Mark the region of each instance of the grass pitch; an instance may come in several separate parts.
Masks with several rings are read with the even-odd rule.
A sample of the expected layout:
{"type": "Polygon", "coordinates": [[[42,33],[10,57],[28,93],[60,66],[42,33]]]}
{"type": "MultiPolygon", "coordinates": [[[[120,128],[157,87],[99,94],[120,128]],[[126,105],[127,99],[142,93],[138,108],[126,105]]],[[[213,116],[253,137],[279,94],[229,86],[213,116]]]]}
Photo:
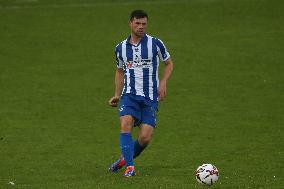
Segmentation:
{"type": "Polygon", "coordinates": [[[51,0],[0,0],[0,188],[59,189],[130,188],[208,188],[198,184],[195,180],[194,173],[196,168],[203,163],[211,163],[217,166],[220,171],[219,181],[212,188],[224,189],[233,188],[280,189],[284,186],[283,159],[284,150],[283,133],[283,87],[284,7],[282,0],[202,0],[180,1],[131,1],[51,0]],[[138,8],[145,9],[149,15],[149,34],[161,38],[167,46],[175,64],[174,72],[169,82],[167,99],[159,105],[158,125],[152,142],[145,152],[135,161],[139,176],[129,179],[124,179],[121,174],[108,174],[106,169],[119,155],[119,124],[116,109],[108,108],[107,101],[113,95],[114,85],[114,46],[129,35],[128,18],[130,11],[138,8]]]}

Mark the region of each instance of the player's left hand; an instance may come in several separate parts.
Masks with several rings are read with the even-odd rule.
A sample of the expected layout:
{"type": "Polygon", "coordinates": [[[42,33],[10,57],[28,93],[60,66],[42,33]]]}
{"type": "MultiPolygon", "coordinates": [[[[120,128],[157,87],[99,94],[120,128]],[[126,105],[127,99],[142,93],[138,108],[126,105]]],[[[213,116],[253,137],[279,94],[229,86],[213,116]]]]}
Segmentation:
{"type": "Polygon", "coordinates": [[[166,82],[162,81],[161,80],[158,90],[159,101],[163,101],[165,99],[166,95],[166,82]]]}
{"type": "Polygon", "coordinates": [[[117,107],[118,106],[119,98],[118,96],[116,96],[112,97],[109,101],[109,105],[113,107],[117,107]]]}

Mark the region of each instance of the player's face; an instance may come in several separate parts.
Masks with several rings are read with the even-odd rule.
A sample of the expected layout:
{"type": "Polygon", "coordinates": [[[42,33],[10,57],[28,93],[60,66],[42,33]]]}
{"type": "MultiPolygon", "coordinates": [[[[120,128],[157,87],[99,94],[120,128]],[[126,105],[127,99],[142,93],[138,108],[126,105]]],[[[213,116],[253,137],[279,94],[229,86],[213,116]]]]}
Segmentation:
{"type": "Polygon", "coordinates": [[[138,37],[143,37],[146,31],[147,27],[147,18],[146,17],[142,18],[138,18],[140,19],[134,18],[129,22],[132,33],[138,37]]]}

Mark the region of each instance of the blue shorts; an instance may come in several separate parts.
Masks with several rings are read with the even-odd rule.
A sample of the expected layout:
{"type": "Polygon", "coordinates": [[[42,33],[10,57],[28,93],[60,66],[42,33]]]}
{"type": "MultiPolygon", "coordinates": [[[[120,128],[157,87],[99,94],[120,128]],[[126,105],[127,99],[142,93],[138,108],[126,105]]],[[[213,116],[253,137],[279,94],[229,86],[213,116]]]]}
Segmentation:
{"type": "Polygon", "coordinates": [[[130,115],[134,117],[135,121],[134,126],[138,126],[143,123],[143,124],[147,124],[155,128],[156,124],[158,105],[158,103],[144,97],[130,94],[125,94],[121,96],[119,109],[119,113],[120,117],[126,115],[130,115]]]}

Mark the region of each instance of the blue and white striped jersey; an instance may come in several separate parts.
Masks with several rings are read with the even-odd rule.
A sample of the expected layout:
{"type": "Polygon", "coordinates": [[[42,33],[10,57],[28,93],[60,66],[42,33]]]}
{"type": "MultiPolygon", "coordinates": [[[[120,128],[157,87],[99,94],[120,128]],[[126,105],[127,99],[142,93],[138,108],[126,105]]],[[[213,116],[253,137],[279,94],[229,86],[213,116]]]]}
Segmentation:
{"type": "Polygon", "coordinates": [[[164,61],[170,58],[170,56],[164,44],[160,39],[151,36],[146,34],[137,45],[133,45],[129,42],[130,36],[116,46],[115,53],[116,58],[117,68],[123,68],[124,72],[124,86],[122,94],[132,94],[142,96],[146,98],[149,98],[154,101],[157,101],[158,99],[157,91],[159,84],[158,74],[159,60],[164,61]]]}

